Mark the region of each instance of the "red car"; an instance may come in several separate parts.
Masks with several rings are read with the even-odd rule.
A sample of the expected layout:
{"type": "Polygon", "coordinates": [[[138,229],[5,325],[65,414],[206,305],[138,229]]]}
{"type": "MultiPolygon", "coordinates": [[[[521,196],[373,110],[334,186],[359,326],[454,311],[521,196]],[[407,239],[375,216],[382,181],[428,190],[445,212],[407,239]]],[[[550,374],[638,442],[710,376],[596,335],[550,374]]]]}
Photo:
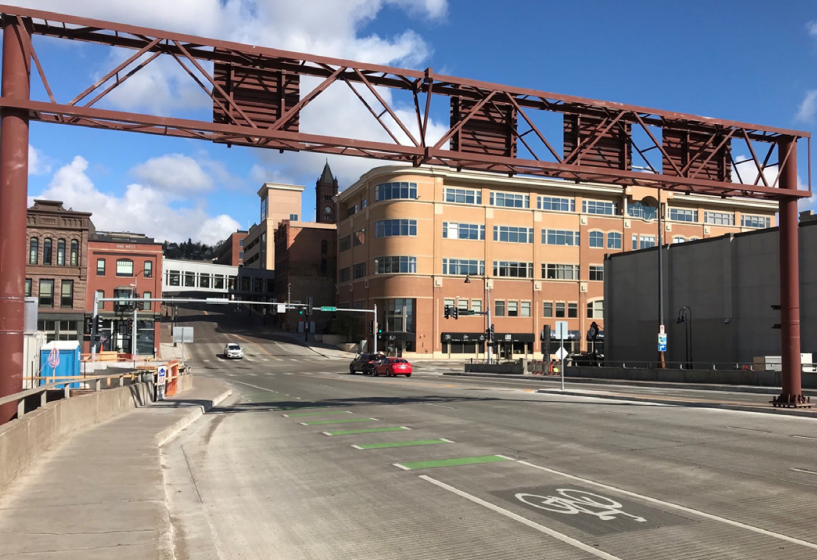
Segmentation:
{"type": "Polygon", "coordinates": [[[408,361],[402,358],[391,357],[387,357],[373,363],[373,369],[371,374],[376,376],[383,375],[390,376],[405,375],[406,377],[410,377],[412,373],[412,366],[408,361]]]}

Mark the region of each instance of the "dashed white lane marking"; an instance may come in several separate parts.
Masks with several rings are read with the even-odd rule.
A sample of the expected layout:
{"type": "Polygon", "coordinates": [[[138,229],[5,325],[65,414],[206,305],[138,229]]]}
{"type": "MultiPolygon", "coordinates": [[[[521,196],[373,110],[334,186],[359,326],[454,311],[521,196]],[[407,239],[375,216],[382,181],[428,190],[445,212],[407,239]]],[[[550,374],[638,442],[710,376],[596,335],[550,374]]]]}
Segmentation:
{"type": "Polygon", "coordinates": [[[588,479],[580,477],[524,461],[517,461],[517,463],[570,479],[574,480],[655,504],[685,512],[694,515],[774,538],[812,549],[817,551],[817,544],[760,528],[684,506],[670,502],[654,498],[588,479]]]}
{"type": "Polygon", "coordinates": [[[284,372],[284,375],[293,375],[293,373],[289,372],[284,372]]]}
{"type": "MultiPolygon", "coordinates": [[[[621,560],[620,558],[602,551],[582,542],[530,520],[522,516],[500,507],[425,475],[419,475],[420,478],[437,486],[477,504],[492,510],[560,541],[583,551],[593,556],[607,560],[621,560]]],[[[398,464],[394,465],[406,469],[398,464]]]]}
{"type": "Polygon", "coordinates": [[[806,469],[796,468],[790,468],[791,471],[814,475],[817,475],[817,471],[810,470],[806,469]]]}
{"type": "Polygon", "coordinates": [[[254,377],[258,375],[255,373],[247,373],[246,375],[254,377]]]}
{"type": "Polygon", "coordinates": [[[208,359],[203,359],[203,362],[210,362],[210,360],[208,359]]]}

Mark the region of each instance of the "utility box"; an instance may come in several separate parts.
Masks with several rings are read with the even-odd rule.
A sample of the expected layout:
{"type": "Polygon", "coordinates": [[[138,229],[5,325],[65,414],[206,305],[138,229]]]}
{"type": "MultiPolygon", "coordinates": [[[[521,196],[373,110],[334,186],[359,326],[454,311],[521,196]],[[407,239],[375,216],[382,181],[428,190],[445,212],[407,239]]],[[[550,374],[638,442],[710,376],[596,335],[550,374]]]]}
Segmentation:
{"type": "MultiPolygon", "coordinates": [[[[42,346],[40,353],[40,372],[41,380],[40,385],[61,381],[65,378],[81,377],[81,349],[78,341],[52,341],[42,346]]],[[[80,382],[72,382],[67,385],[73,390],[80,388],[80,382]]],[[[61,389],[67,386],[63,384],[55,388],[61,389]]]]}
{"type": "MultiPolygon", "coordinates": [[[[782,372],[782,361],[781,356],[757,356],[753,358],[753,369],[756,371],[763,371],[782,372]]],[[[802,371],[807,372],[817,372],[817,367],[813,363],[813,353],[801,353],[801,363],[802,371]]]]}

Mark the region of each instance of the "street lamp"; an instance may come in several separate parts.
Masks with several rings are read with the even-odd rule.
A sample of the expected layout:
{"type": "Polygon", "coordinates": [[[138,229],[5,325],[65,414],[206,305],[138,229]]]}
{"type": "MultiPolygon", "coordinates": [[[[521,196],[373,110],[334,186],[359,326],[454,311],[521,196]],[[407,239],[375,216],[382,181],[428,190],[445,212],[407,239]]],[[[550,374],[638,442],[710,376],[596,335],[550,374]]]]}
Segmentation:
{"type": "Polygon", "coordinates": [[[686,365],[687,369],[692,369],[692,315],[691,310],[688,306],[684,306],[679,311],[677,322],[678,324],[683,323],[685,324],[685,339],[686,361],[686,365]]]}
{"type": "MultiPolygon", "coordinates": [[[[485,314],[487,318],[486,338],[487,358],[487,363],[490,364],[492,359],[491,330],[491,306],[489,296],[488,277],[483,276],[486,308],[485,314]]],[[[470,283],[470,275],[466,273],[466,277],[464,283],[470,283]]]]}

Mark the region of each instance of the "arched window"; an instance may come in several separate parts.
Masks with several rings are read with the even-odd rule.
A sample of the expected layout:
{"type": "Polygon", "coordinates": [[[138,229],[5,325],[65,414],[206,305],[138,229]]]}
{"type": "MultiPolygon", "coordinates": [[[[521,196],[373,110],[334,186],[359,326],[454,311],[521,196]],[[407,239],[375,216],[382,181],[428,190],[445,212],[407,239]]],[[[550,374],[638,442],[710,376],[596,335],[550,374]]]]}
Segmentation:
{"type": "Polygon", "coordinates": [[[589,234],[589,246],[592,248],[603,248],[604,244],[604,236],[603,232],[597,231],[591,231],[589,234]]]}
{"type": "Polygon", "coordinates": [[[39,245],[39,241],[38,237],[31,237],[30,241],[29,252],[29,258],[28,263],[32,265],[38,264],[39,245]]]}
{"type": "Polygon", "coordinates": [[[73,239],[75,240],[71,240],[70,249],[70,266],[74,267],[79,266],[79,244],[78,240],[73,239]]]}
{"type": "Polygon", "coordinates": [[[63,238],[58,240],[57,255],[57,266],[65,266],[65,260],[66,242],[63,238]]]}
{"type": "Polygon", "coordinates": [[[44,241],[43,254],[43,265],[52,265],[52,239],[47,237],[44,241]]]}

